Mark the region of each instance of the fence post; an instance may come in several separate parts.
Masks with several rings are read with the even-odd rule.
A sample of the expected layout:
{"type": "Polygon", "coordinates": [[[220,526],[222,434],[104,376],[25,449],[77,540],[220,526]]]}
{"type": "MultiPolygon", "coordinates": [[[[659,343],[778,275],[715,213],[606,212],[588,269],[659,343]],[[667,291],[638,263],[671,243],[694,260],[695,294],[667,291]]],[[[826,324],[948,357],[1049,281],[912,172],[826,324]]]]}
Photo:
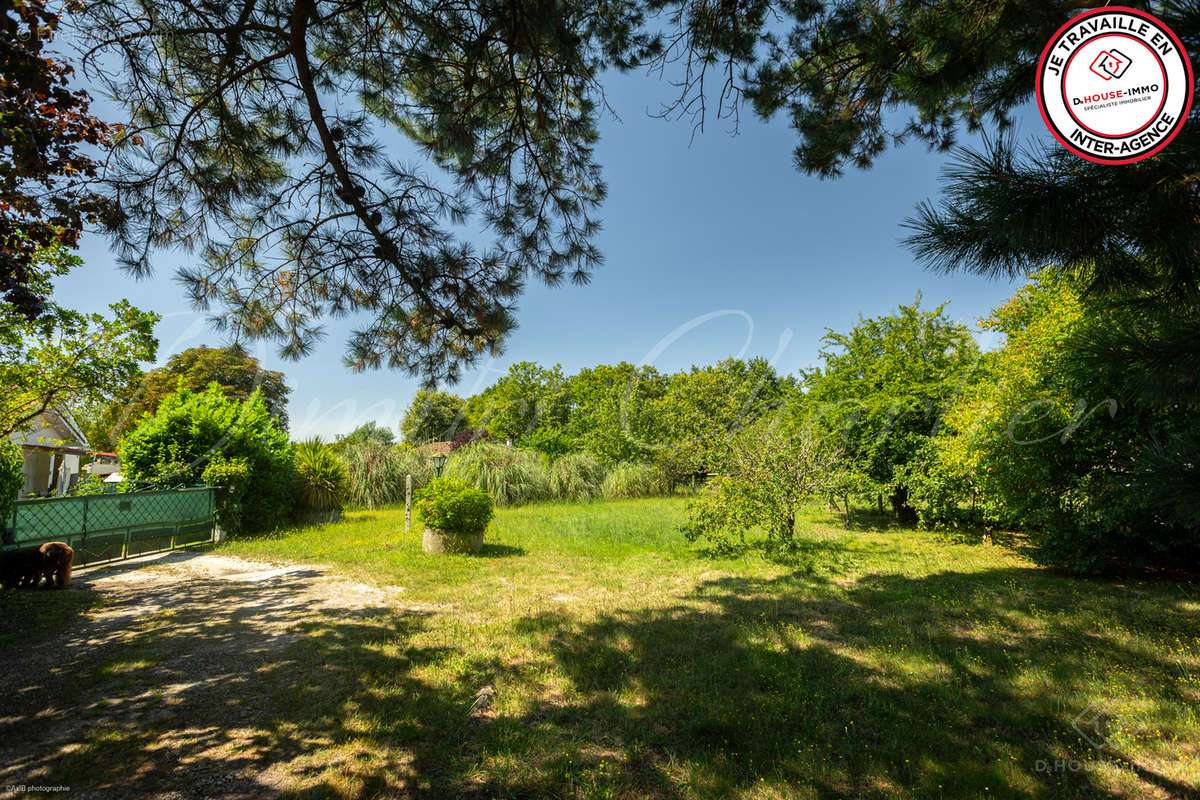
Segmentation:
{"type": "Polygon", "coordinates": [[[406,488],[405,499],[405,535],[409,534],[411,521],[412,474],[407,474],[405,484],[406,488]]]}

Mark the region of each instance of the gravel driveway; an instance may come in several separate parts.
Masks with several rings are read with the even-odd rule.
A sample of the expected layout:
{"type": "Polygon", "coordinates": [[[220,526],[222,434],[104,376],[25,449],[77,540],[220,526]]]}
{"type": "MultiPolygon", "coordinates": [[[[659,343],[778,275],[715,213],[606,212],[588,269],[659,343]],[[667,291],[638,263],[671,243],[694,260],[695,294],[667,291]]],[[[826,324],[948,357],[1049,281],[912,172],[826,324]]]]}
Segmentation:
{"type": "Polygon", "coordinates": [[[277,726],[278,691],[304,687],[307,667],[297,655],[320,625],[362,626],[420,611],[402,607],[403,588],[370,586],[333,577],[318,565],[280,566],[210,553],[176,552],[167,555],[80,570],[67,591],[92,593],[97,605],[71,621],[69,626],[37,642],[10,643],[0,650],[0,796],[29,796],[12,787],[70,786],[58,796],[165,798],[264,798],[294,786],[311,764],[304,759],[321,749],[318,741],[281,748],[279,735],[265,743],[263,731],[277,726]]]}

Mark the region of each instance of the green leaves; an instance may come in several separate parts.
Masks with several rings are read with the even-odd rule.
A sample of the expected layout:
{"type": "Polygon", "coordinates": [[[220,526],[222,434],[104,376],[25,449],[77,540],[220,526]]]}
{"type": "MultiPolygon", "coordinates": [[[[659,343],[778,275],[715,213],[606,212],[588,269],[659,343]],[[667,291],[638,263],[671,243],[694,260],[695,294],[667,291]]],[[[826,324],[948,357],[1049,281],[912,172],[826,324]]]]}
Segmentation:
{"type": "Polygon", "coordinates": [[[868,485],[893,495],[897,511],[905,512],[903,471],[937,430],[943,413],[950,401],[979,378],[980,353],[969,328],[946,317],[944,304],[932,310],[921,310],[919,297],[912,306],[901,305],[895,314],[862,320],[847,335],[830,331],[824,338],[824,367],[807,372],[802,378],[806,391],[798,411],[801,424],[840,441],[860,487],[868,485]]]}
{"type": "MultiPolygon", "coordinates": [[[[86,314],[48,303],[40,317],[31,322],[11,306],[0,304],[0,384],[6,388],[0,398],[0,439],[22,430],[41,413],[54,405],[66,406],[105,400],[139,374],[138,363],[154,360],[158,342],[152,331],[160,316],[141,311],[125,301],[110,305],[110,315],[86,314]]],[[[42,262],[45,275],[61,275],[77,262],[56,249],[45,254],[42,262]]]]}
{"type": "Polygon", "coordinates": [[[272,417],[258,391],[242,402],[228,398],[219,384],[213,383],[204,392],[196,393],[184,388],[164,399],[156,412],[123,438],[119,449],[124,477],[136,485],[169,486],[207,481],[233,489],[220,524],[228,532],[267,530],[289,522],[295,506],[297,484],[293,450],[285,434],[272,417]]]}
{"type": "Polygon", "coordinates": [[[732,438],[725,470],[710,491],[689,505],[689,521],[682,529],[689,540],[705,539],[722,551],[730,551],[745,543],[747,533],[756,529],[763,531],[773,546],[789,547],[796,536],[796,521],[801,509],[816,496],[833,490],[840,455],[830,442],[806,432],[784,431],[777,425],[760,423],[732,438]]]}
{"type": "Polygon", "coordinates": [[[435,441],[449,441],[462,429],[467,427],[466,416],[466,403],[460,397],[444,392],[420,390],[414,397],[401,423],[401,429],[405,443],[412,445],[420,445],[435,441]]]}
{"type": "Polygon", "coordinates": [[[428,527],[440,532],[468,535],[482,534],[493,516],[493,503],[488,493],[460,479],[448,476],[434,479],[419,492],[415,505],[422,522],[428,527]]]}

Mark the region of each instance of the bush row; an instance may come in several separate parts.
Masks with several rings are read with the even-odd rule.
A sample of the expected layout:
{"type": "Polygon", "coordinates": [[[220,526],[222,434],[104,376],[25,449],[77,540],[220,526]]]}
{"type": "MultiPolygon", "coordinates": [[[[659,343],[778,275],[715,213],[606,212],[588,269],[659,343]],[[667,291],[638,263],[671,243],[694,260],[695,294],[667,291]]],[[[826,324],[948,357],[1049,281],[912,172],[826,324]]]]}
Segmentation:
{"type": "MultiPolygon", "coordinates": [[[[436,472],[433,460],[419,450],[371,438],[327,444],[317,439],[291,444],[257,393],[243,402],[227,398],[216,384],[199,394],[185,389],[165,399],[154,416],[145,418],[120,444],[124,473],[134,487],[161,487],[201,482],[226,489],[219,496],[218,516],[222,528],[229,533],[248,533],[275,528],[298,520],[335,513],[345,507],[371,508],[405,501],[406,478],[411,475],[414,494],[430,482],[436,472]]],[[[555,459],[532,450],[479,441],[453,451],[444,466],[445,474],[484,491],[500,506],[547,500],[587,501],[596,498],[630,498],[666,493],[670,484],[652,465],[625,463],[606,470],[594,455],[574,452],[555,459]]]]}

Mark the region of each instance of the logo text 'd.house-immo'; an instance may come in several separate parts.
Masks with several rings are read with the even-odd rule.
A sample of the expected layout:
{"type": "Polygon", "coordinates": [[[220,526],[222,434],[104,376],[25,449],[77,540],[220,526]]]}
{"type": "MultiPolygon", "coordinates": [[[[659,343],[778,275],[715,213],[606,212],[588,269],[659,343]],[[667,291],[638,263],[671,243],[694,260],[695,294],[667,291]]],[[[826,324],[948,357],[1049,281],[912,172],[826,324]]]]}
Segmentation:
{"type": "Polygon", "coordinates": [[[1100,163],[1119,164],[1137,161],[1157,153],[1171,141],[1185,121],[1191,106],[1193,78],[1190,62],[1177,37],[1163,23],[1145,12],[1123,7],[1108,7],[1082,13],[1060,28],[1044,49],[1039,65],[1036,94],[1043,119],[1058,141],[1079,156],[1100,163]]]}

